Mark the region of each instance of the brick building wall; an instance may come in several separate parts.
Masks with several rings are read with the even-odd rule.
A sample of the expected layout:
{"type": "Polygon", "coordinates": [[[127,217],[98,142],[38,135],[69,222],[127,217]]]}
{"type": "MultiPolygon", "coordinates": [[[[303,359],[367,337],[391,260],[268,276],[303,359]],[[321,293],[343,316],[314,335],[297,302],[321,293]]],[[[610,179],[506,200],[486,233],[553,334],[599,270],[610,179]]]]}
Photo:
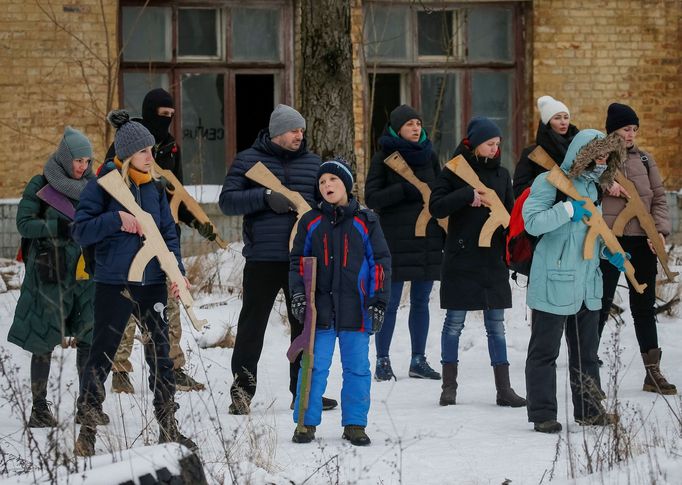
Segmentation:
{"type": "Polygon", "coordinates": [[[86,133],[93,143],[96,157],[101,160],[105,152],[107,132],[103,120],[107,110],[118,99],[115,89],[108,80],[109,62],[115,79],[115,58],[118,2],[114,0],[103,0],[104,12],[98,0],[68,0],[61,2],[50,0],[3,0],[0,12],[0,127],[0,197],[15,197],[20,195],[24,186],[31,176],[42,171],[42,167],[59,142],[65,125],[69,124],[86,133]],[[111,51],[107,53],[107,38],[111,51]]]}
{"type": "Polygon", "coordinates": [[[682,130],[682,3],[678,0],[611,0],[607,1],[581,0],[544,0],[533,2],[532,50],[533,62],[531,103],[528,110],[533,110],[533,120],[528,129],[529,138],[533,138],[539,117],[534,103],[538,96],[549,94],[561,100],[569,107],[574,123],[580,128],[592,127],[604,130],[606,111],[610,102],[620,102],[633,106],[640,119],[640,131],[637,144],[651,152],[659,165],[667,188],[676,190],[682,186],[682,158],[679,147],[682,130]]]}

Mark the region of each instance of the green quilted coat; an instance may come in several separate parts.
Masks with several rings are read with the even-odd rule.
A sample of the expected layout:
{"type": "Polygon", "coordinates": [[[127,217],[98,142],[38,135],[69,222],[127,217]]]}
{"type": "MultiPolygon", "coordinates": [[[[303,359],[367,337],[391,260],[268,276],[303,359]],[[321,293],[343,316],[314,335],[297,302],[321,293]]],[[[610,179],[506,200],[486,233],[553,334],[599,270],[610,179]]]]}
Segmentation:
{"type": "Polygon", "coordinates": [[[76,281],[76,266],[81,254],[81,250],[71,237],[58,237],[58,218],[69,220],[58,211],[41,201],[36,194],[47,183],[43,175],[37,175],[30,180],[25,189],[17,211],[17,228],[22,237],[31,239],[30,250],[23,257],[26,269],[12,325],[7,340],[37,355],[52,351],[56,345],[60,344],[63,337],[71,336],[87,343],[91,342],[94,319],[94,283],[90,280],[76,281]],[[52,251],[62,263],[57,282],[48,282],[40,275],[36,261],[38,254],[52,251]]]}

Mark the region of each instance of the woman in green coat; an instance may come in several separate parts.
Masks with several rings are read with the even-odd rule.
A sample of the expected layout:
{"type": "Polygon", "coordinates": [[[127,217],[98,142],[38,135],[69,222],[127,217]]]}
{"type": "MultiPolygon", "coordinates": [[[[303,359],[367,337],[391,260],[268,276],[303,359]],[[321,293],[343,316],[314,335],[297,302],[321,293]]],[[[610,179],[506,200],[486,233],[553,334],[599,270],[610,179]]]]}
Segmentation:
{"type": "Polygon", "coordinates": [[[94,175],[92,171],[92,146],[85,134],[67,126],[56,152],[50,156],[41,174],[33,177],[26,186],[17,211],[17,227],[22,239],[22,255],[26,269],[12,325],[7,340],[32,353],[31,368],[32,411],[28,423],[30,427],[53,427],[58,423],[47,404],[47,388],[52,351],[56,345],[69,343],[77,345],[77,367],[80,375],[89,353],[93,324],[93,305],[94,285],[85,274],[81,248],[71,237],[70,225],[83,188],[94,175]]]}

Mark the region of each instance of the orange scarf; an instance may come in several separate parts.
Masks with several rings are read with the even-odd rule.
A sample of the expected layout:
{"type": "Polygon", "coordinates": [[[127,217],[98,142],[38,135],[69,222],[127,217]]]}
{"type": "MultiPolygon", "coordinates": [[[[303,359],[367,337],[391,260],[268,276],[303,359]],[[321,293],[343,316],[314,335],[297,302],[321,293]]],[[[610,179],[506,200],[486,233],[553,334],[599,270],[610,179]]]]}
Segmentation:
{"type": "MultiPolygon", "coordinates": [[[[136,186],[140,187],[139,186],[152,181],[152,176],[151,172],[143,172],[136,169],[130,163],[129,165],[128,176],[136,186]]],[[[116,157],[114,157],[114,163],[116,167],[120,170],[122,169],[123,163],[116,157]]]]}

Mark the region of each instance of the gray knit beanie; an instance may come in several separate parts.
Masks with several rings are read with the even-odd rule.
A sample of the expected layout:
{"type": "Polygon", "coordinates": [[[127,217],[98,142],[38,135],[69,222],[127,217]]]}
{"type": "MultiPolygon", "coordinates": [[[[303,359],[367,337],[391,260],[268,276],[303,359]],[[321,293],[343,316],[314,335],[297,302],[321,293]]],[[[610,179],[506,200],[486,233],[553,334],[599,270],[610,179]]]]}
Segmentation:
{"type": "Polygon", "coordinates": [[[92,158],[92,146],[88,138],[81,132],[67,125],[64,132],[63,137],[55,153],[55,158],[60,162],[70,167],[73,160],[84,158],[92,158]]]}
{"type": "Polygon", "coordinates": [[[108,122],[117,130],[114,139],[114,146],[116,155],[119,160],[123,162],[137,152],[147,147],[154,146],[155,140],[153,136],[146,127],[135,121],[131,121],[128,112],[124,110],[113,110],[107,116],[108,122]]]}
{"type": "Polygon", "coordinates": [[[300,128],[306,129],[306,123],[304,118],[298,111],[291,107],[280,103],[272,112],[269,123],[269,134],[271,138],[275,137],[284,133],[300,128]]]}

